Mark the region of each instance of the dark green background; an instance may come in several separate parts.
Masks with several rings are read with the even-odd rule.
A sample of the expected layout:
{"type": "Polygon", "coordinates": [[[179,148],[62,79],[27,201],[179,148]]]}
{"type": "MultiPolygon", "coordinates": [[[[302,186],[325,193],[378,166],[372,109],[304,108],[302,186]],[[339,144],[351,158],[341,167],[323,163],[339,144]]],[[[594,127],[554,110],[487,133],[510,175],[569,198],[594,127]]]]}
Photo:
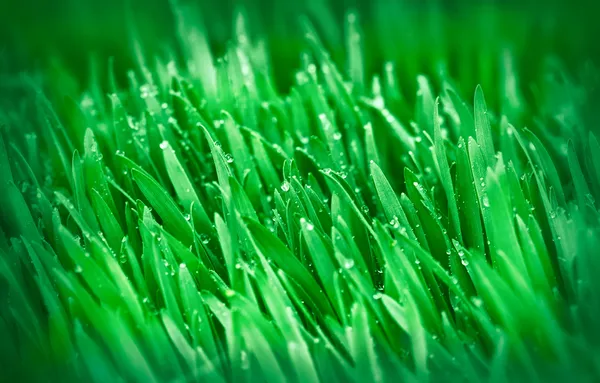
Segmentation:
{"type": "MultiPolygon", "coordinates": [[[[0,75],[5,79],[18,72],[45,69],[53,62],[59,62],[70,70],[83,83],[89,71],[89,53],[95,53],[100,59],[114,55],[119,74],[134,65],[127,29],[127,9],[131,10],[146,53],[161,53],[174,42],[173,16],[167,0],[65,0],[59,1],[37,0],[0,0],[0,75]]],[[[519,44],[525,44],[531,57],[523,57],[523,61],[536,60],[535,53],[545,48],[539,46],[532,31],[541,30],[553,36],[555,53],[573,67],[583,60],[590,59],[599,63],[600,51],[597,38],[600,34],[597,18],[600,14],[598,1],[470,1],[403,1],[401,8],[407,14],[399,15],[399,24],[408,13],[415,20],[428,20],[434,3],[452,28],[447,31],[447,38],[471,45],[476,49],[484,43],[477,36],[481,10],[492,8],[497,17],[499,32],[519,44]],[[523,31],[522,24],[528,24],[529,31],[523,31]]],[[[253,22],[254,33],[269,36],[271,52],[279,61],[281,72],[277,81],[284,87],[291,79],[290,67],[298,66],[301,40],[297,24],[297,16],[319,1],[269,0],[236,1],[232,0],[199,1],[211,39],[211,45],[217,54],[222,51],[225,43],[231,37],[232,15],[237,4],[243,4],[253,22]]],[[[377,43],[379,36],[375,31],[377,22],[373,10],[374,0],[335,0],[327,3],[337,21],[342,22],[345,8],[358,8],[371,57],[367,65],[367,71],[379,71],[380,50],[377,43]]],[[[333,46],[338,42],[325,39],[337,60],[344,46],[333,46]]],[[[398,35],[399,39],[411,39],[411,33],[419,33],[409,29],[398,35]]],[[[419,44],[427,45],[427,38],[419,35],[419,44]]],[[[396,1],[382,0],[389,3],[400,3],[396,1]]]]}

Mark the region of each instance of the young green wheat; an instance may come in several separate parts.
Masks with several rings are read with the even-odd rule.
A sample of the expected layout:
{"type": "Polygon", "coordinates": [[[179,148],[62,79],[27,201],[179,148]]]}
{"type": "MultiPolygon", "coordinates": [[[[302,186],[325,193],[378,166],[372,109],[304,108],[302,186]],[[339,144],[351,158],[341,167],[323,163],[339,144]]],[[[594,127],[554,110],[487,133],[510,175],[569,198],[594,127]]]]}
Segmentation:
{"type": "MultiPolygon", "coordinates": [[[[477,30],[485,44],[446,40],[445,35],[454,25],[450,17],[435,11],[423,24],[393,2],[373,1],[374,22],[363,30],[360,12],[347,11],[340,26],[325,2],[308,1],[308,12],[295,18],[302,33],[290,47],[300,58],[299,68],[285,67],[278,55],[284,43],[253,33],[253,19],[241,8],[235,13],[233,36],[222,56],[214,54],[206,24],[193,4],[173,1],[178,43],[165,55],[144,55],[142,40],[134,39],[138,64],[122,82],[111,66],[101,65],[86,90],[75,97],[62,97],[61,77],[21,78],[26,97],[3,97],[0,106],[0,169],[2,197],[0,239],[0,368],[7,381],[183,382],[194,381],[232,382],[561,381],[598,381],[600,377],[600,256],[600,213],[595,201],[600,198],[600,155],[594,111],[600,74],[590,63],[578,77],[550,52],[542,51],[530,68],[520,58],[528,49],[525,43],[509,45],[492,13],[482,13],[477,30]],[[282,91],[282,72],[293,85],[282,91]]],[[[542,47],[549,46],[556,34],[539,29],[536,36],[542,47]]],[[[515,22],[514,28],[527,29],[526,22],[515,22]]]]}

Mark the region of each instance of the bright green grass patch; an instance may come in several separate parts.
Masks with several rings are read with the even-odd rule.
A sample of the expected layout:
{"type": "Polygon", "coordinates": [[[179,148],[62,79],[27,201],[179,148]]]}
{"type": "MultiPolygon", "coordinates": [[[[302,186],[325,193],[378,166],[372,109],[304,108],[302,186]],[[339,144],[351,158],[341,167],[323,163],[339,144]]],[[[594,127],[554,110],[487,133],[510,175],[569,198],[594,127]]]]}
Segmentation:
{"type": "MultiPolygon", "coordinates": [[[[26,80],[30,95],[21,104],[7,99],[0,109],[0,174],[3,179],[0,248],[0,366],[9,378],[51,381],[266,381],[271,382],[366,381],[597,381],[600,377],[600,283],[600,215],[595,200],[600,197],[600,147],[589,117],[599,73],[591,67],[578,79],[548,55],[541,75],[521,80],[516,54],[499,37],[472,55],[445,51],[443,42],[420,56],[403,41],[407,54],[405,61],[385,61],[381,72],[371,77],[364,68],[369,54],[356,13],[348,13],[343,26],[344,63],[332,59],[319,36],[336,35],[336,25],[319,33],[308,18],[300,18],[303,32],[301,68],[284,68],[295,81],[288,93],[275,90],[277,60],[260,37],[252,37],[243,11],[236,16],[235,35],[223,58],[212,57],[207,34],[189,7],[175,7],[183,63],[139,55],[139,67],[128,73],[128,86],[118,86],[111,70],[106,84],[98,80],[76,99],[48,101],[34,80],[26,80]],[[479,69],[453,79],[447,66],[450,60],[479,69]],[[407,97],[398,77],[411,75],[417,96],[407,97]],[[428,58],[427,76],[418,74],[421,57],[428,58]],[[489,87],[464,88],[481,76],[489,87]]],[[[329,20],[326,12],[311,15],[321,29],[329,20]]],[[[383,56],[395,39],[381,40],[383,56]]],[[[376,25],[383,30],[391,26],[383,16],[376,25]]]]}

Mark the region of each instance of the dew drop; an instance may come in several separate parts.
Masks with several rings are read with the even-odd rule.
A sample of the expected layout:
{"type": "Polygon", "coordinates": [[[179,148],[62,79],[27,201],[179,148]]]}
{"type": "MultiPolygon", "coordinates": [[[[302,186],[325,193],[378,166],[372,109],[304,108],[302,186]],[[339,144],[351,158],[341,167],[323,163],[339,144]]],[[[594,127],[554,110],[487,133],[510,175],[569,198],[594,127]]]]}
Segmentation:
{"type": "Polygon", "coordinates": [[[201,234],[200,237],[202,243],[206,245],[207,244],[209,243],[210,239],[207,234],[201,234]]]}
{"type": "Polygon", "coordinates": [[[482,202],[484,207],[490,207],[490,204],[489,199],[487,195],[488,194],[484,194],[482,198],[482,202]]]}
{"type": "Polygon", "coordinates": [[[355,263],[353,259],[347,258],[349,259],[345,259],[343,263],[343,267],[348,270],[349,269],[353,268],[355,263]]]}

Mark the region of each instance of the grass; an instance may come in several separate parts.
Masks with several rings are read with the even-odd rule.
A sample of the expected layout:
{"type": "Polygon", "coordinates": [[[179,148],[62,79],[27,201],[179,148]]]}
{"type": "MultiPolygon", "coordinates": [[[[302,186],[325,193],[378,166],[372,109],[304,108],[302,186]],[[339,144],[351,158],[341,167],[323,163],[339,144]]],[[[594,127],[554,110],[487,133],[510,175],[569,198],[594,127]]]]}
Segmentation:
{"type": "MultiPolygon", "coordinates": [[[[550,53],[558,32],[536,29],[535,63],[522,63],[529,46],[510,39],[493,12],[483,12],[475,30],[489,40],[444,40],[453,20],[442,13],[428,13],[427,29],[393,4],[375,1],[377,32],[361,28],[360,14],[348,11],[341,26],[323,3],[313,2],[308,17],[300,17],[299,68],[278,67],[279,42],[269,54],[267,40],[252,34],[252,18],[242,9],[236,13],[233,37],[223,57],[215,57],[206,28],[190,4],[174,4],[178,43],[166,56],[146,56],[140,39],[133,39],[138,62],[123,83],[110,65],[93,73],[90,87],[72,97],[54,97],[73,89],[69,71],[23,78],[25,97],[5,97],[0,107],[0,173],[3,179],[0,248],[0,365],[10,381],[215,381],[317,382],[322,381],[596,381],[600,379],[599,284],[600,213],[595,201],[600,197],[600,148],[596,134],[598,72],[591,63],[578,73],[550,53]],[[398,14],[406,31],[425,29],[432,37],[428,46],[389,37],[399,26],[389,15],[398,14]],[[290,90],[281,91],[281,72],[293,79],[290,90]],[[379,35],[377,47],[367,46],[379,35]]],[[[527,23],[515,22],[514,29],[527,30],[527,23]]]]}

